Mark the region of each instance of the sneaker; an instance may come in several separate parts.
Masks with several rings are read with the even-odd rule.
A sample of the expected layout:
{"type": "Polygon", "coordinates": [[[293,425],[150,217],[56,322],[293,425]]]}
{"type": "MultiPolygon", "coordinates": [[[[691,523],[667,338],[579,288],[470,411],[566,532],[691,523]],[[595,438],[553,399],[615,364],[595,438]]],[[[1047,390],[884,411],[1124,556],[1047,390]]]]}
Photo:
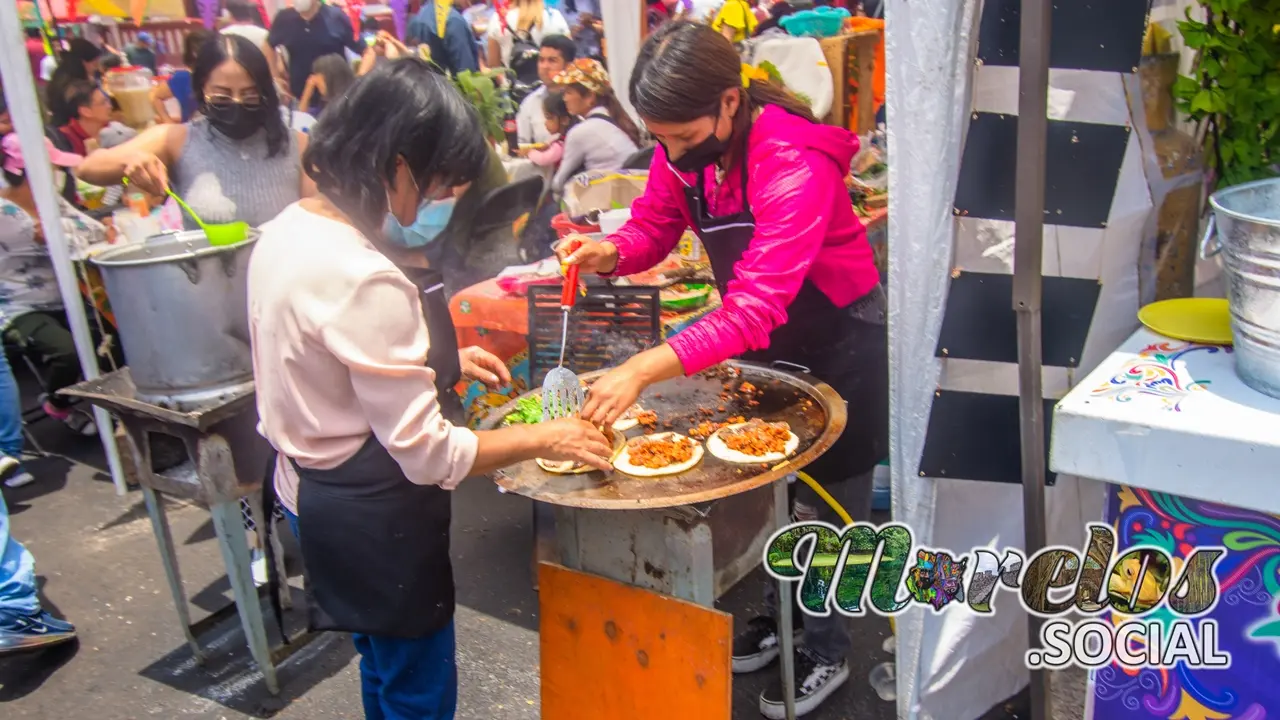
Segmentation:
{"type": "Polygon", "coordinates": [[[97,434],[97,425],[88,413],[77,409],[67,408],[58,408],[47,400],[43,403],[42,408],[46,415],[62,422],[75,433],[85,436],[91,436],[97,434]]]}
{"type": "Polygon", "coordinates": [[[0,615],[0,655],[10,653],[42,648],[71,640],[76,636],[74,625],[56,618],[44,610],[34,615],[24,616],[14,616],[0,615]]]}
{"type": "MultiPolygon", "coordinates": [[[[832,665],[805,648],[798,648],[795,657],[796,705],[796,717],[804,716],[817,708],[848,679],[849,669],[846,660],[832,665]]],[[[783,720],[786,715],[780,678],[775,679],[768,689],[760,695],[760,713],[771,720],[783,720]]]]}
{"type": "MultiPolygon", "coordinates": [[[[767,666],[779,656],[779,640],[776,621],[769,617],[757,617],[749,621],[747,629],[733,639],[732,673],[739,674],[754,672],[767,666]]],[[[803,636],[803,628],[797,628],[793,631],[795,640],[799,641],[803,636]]]]}
{"type": "Polygon", "coordinates": [[[27,471],[23,467],[17,459],[7,455],[0,455],[0,478],[3,478],[4,483],[7,487],[14,488],[18,488],[34,482],[35,478],[27,471]]]}

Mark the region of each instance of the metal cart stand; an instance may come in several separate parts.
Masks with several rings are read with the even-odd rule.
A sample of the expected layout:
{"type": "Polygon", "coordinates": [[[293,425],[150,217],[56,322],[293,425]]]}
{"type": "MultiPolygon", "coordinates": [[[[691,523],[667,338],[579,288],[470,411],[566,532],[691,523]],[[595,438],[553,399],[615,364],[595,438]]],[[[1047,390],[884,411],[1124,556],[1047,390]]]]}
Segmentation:
{"type": "MultiPolygon", "coordinates": [[[[549,475],[531,461],[502,470],[495,479],[505,491],[518,493],[554,508],[555,546],[561,565],[710,607],[761,561],[766,543],[775,530],[790,523],[787,478],[829,449],[845,428],[847,413],[844,401],[830,387],[813,378],[743,363],[728,363],[763,392],[747,412],[771,420],[786,420],[801,439],[801,452],[781,467],[736,466],[705,456],[701,464],[683,475],[665,478],[634,478],[620,474],[549,475]]],[[[738,412],[737,399],[724,400],[719,379],[682,379],[652,386],[639,402],[664,418],[698,413],[698,408],[723,407],[722,415],[738,412]]],[[[794,718],[794,680],[791,602],[779,602],[783,686],[789,718],[794,718]]],[[[516,406],[514,402],[493,412],[487,426],[493,427],[516,406]]],[[[794,587],[784,583],[779,594],[784,600],[794,587]]],[[[673,429],[683,432],[687,427],[675,422],[673,429]]],[[[602,372],[582,375],[587,382],[602,372]]]]}
{"type": "MultiPolygon", "coordinates": [[[[205,655],[197,640],[181,578],[173,540],[160,495],[199,502],[209,508],[241,623],[252,655],[271,694],[280,692],[274,659],[267,637],[259,596],[252,577],[250,555],[241,518],[239,500],[248,497],[261,543],[270,518],[263,517],[261,482],[271,448],[257,432],[253,388],[233,392],[195,408],[175,410],[139,400],[128,367],[63,390],[64,394],[82,398],[118,417],[123,424],[137,464],[137,473],[178,617],[195,659],[202,664],[205,655]],[[173,436],[183,441],[189,459],[174,469],[160,473],[152,473],[149,436],[154,433],[173,436]]],[[[274,534],[272,538],[278,570],[284,578],[283,553],[274,534]]],[[[292,607],[288,583],[281,583],[280,598],[282,608],[292,607]]]]}

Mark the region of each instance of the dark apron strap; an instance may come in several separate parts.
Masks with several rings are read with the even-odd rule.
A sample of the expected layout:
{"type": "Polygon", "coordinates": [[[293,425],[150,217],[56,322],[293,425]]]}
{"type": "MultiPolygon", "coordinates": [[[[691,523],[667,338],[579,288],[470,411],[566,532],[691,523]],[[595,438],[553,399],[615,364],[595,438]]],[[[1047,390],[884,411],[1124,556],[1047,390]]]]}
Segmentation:
{"type": "MultiPolygon", "coordinates": [[[[274,527],[274,511],[278,500],[275,488],[274,478],[278,455],[277,451],[273,450],[268,459],[262,490],[263,506],[263,514],[266,524],[264,535],[265,541],[264,555],[266,559],[269,600],[283,643],[288,646],[290,642],[285,626],[280,596],[281,579],[278,573],[272,539],[274,527]]],[[[285,581],[287,588],[287,577],[285,581]]]]}

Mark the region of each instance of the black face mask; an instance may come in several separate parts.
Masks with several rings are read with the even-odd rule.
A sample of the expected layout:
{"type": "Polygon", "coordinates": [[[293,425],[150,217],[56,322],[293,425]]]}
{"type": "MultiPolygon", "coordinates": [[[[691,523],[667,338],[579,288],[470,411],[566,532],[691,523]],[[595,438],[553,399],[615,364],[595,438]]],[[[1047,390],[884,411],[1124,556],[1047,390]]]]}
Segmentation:
{"type": "MultiPolygon", "coordinates": [[[[713,130],[707,138],[686,150],[678,159],[671,161],[672,166],[677,170],[684,173],[697,173],[719,160],[727,151],[729,147],[729,142],[718,138],[713,130]]],[[[663,143],[664,152],[670,158],[670,152],[663,143]]]]}
{"type": "Polygon", "coordinates": [[[264,126],[263,105],[250,110],[239,103],[232,103],[218,106],[207,105],[203,108],[203,112],[212,126],[222,134],[233,140],[242,140],[248,138],[264,126]]]}

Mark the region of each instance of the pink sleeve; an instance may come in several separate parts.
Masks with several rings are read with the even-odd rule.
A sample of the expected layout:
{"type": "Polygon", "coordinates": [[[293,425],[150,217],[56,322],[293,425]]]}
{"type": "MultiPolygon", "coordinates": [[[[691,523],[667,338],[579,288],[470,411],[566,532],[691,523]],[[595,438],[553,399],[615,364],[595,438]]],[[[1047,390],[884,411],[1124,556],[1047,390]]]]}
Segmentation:
{"type": "Polygon", "coordinates": [[[766,144],[750,173],[750,205],[756,221],[756,231],[741,259],[737,263],[720,307],[668,340],[679,359],[686,374],[690,375],[747,351],[767,348],[771,331],[787,322],[787,309],[797,295],[827,235],[834,192],[844,192],[844,185],[834,162],[814,151],[802,151],[793,147],[770,148],[766,144]]]}
{"type": "Polygon", "coordinates": [[[647,270],[662,261],[677,245],[689,223],[684,210],[686,204],[682,182],[669,167],[662,149],[659,145],[655,149],[644,194],[632,203],[630,219],[615,233],[605,239],[618,247],[618,263],[612,275],[623,276],[647,270]]]}
{"type": "Polygon", "coordinates": [[[540,167],[552,167],[558,164],[563,156],[564,152],[564,142],[561,140],[552,144],[543,150],[530,150],[527,156],[529,160],[540,167]]]}

